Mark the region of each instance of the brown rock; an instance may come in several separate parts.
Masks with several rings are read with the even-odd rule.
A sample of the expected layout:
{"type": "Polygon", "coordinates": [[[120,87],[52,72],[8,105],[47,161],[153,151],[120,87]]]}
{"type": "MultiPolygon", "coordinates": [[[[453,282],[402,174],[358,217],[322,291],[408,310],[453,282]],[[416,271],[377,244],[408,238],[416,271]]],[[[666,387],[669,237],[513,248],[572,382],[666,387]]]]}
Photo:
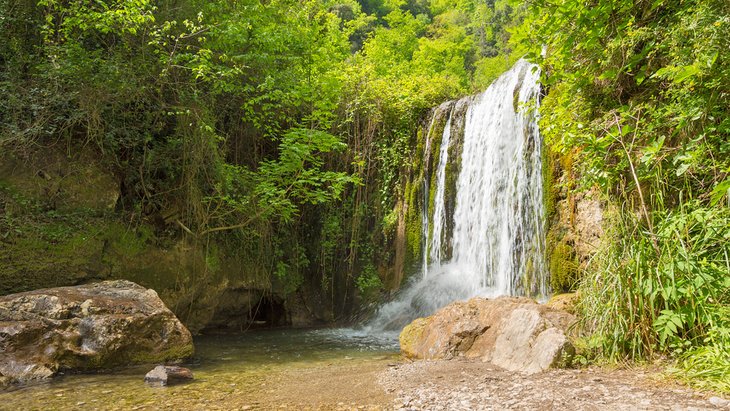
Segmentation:
{"type": "Polygon", "coordinates": [[[149,384],[156,385],[166,386],[180,383],[192,380],[193,376],[192,372],[187,368],[176,366],[169,366],[159,365],[147,373],[144,378],[145,382],[149,384]]]}
{"type": "Polygon", "coordinates": [[[503,297],[491,300],[476,297],[466,302],[454,302],[430,317],[416,320],[404,329],[400,337],[401,350],[404,355],[413,358],[431,359],[452,358],[458,356],[481,359],[512,371],[537,372],[551,367],[565,365],[573,355],[573,348],[564,332],[574,320],[573,316],[565,312],[555,310],[526,298],[503,297]]]}
{"type": "Polygon", "coordinates": [[[132,364],[178,360],[193,354],[192,335],[159,298],[154,290],[146,289],[132,282],[120,280],[73,287],[59,287],[9,295],[0,297],[0,374],[20,381],[52,377],[60,370],[87,371],[103,369],[132,364]]]}
{"type": "Polygon", "coordinates": [[[13,378],[4,376],[5,375],[0,374],[0,389],[6,388],[7,387],[15,383],[16,382],[13,378]]]}

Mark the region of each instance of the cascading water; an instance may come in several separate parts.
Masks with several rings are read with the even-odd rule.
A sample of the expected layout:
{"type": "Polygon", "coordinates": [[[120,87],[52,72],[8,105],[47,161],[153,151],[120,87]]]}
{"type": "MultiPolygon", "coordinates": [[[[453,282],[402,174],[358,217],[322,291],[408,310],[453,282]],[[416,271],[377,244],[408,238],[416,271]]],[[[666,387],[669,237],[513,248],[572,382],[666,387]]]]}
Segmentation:
{"type": "MultiPolygon", "coordinates": [[[[426,172],[424,242],[422,276],[409,284],[396,300],[383,306],[369,326],[373,329],[397,330],[416,317],[429,315],[451,302],[476,296],[527,295],[543,298],[549,294],[544,255],[544,217],[541,164],[541,141],[536,118],[539,90],[539,71],[536,65],[520,60],[481,94],[447,106],[450,111],[443,131],[435,180],[431,183],[426,172]],[[466,108],[463,129],[462,151],[459,159],[450,159],[449,148],[457,146],[453,136],[454,117],[465,104],[466,108]],[[455,205],[451,216],[447,215],[447,167],[451,163],[459,166],[455,189],[455,205]],[[435,184],[434,204],[429,208],[429,184],[435,184]],[[448,218],[452,218],[453,226],[450,231],[446,229],[448,218]]],[[[429,134],[435,128],[432,119],[429,134]]],[[[430,134],[427,143],[432,143],[430,134]]]]}
{"type": "MultiPolygon", "coordinates": [[[[422,253],[429,258],[426,261],[426,270],[424,270],[424,278],[429,274],[427,268],[429,264],[433,264],[440,265],[442,257],[442,239],[446,220],[445,201],[445,190],[446,166],[448,163],[448,151],[450,142],[452,119],[450,115],[445,126],[442,137],[439,158],[439,162],[436,177],[436,191],[434,199],[433,226],[433,231],[431,237],[430,247],[422,253]]],[[[428,231],[424,231],[424,238],[428,238],[428,231]]]]}

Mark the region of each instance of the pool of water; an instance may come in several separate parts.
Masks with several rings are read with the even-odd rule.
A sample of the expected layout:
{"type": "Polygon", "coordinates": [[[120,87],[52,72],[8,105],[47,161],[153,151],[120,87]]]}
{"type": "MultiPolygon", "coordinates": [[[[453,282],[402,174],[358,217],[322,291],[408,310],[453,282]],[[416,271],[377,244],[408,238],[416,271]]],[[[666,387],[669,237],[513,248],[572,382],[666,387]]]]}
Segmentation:
{"type": "Polygon", "coordinates": [[[0,409],[26,410],[73,409],[153,409],[166,408],[189,409],[226,409],[227,401],[235,399],[238,406],[249,400],[255,404],[256,391],[278,372],[344,363],[385,361],[398,356],[398,344],[393,335],[372,335],[365,331],[346,329],[293,330],[287,329],[250,332],[238,335],[205,336],[195,338],[196,354],[191,363],[183,364],[191,369],[195,378],[194,382],[170,387],[155,387],[146,385],[143,381],[144,374],[153,367],[131,367],[104,374],[65,375],[43,383],[33,384],[0,394],[0,409]]]}

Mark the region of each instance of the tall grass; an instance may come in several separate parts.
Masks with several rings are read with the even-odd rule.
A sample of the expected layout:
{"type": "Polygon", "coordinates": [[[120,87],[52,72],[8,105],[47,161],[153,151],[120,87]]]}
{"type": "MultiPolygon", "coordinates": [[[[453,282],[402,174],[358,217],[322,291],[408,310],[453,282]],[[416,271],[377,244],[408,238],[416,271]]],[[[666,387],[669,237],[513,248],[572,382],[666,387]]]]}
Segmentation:
{"type": "Polygon", "coordinates": [[[729,382],[712,383],[726,379],[730,364],[730,207],[707,207],[696,201],[689,201],[672,211],[654,214],[655,225],[654,233],[641,229],[641,216],[625,210],[614,211],[608,218],[615,224],[609,230],[604,246],[594,257],[580,287],[581,301],[578,308],[582,315],[582,327],[601,350],[603,356],[613,360],[651,358],[657,354],[668,355],[678,359],[677,366],[688,374],[702,379],[714,388],[729,391],[729,382]]]}
{"type": "MultiPolygon", "coordinates": [[[[680,356],[676,365],[669,370],[670,374],[679,379],[684,381],[693,386],[703,389],[707,389],[730,393],[730,345],[728,345],[728,337],[726,334],[724,339],[716,339],[714,344],[701,346],[691,349],[680,356]]],[[[730,311],[726,314],[730,315],[730,311]]]]}

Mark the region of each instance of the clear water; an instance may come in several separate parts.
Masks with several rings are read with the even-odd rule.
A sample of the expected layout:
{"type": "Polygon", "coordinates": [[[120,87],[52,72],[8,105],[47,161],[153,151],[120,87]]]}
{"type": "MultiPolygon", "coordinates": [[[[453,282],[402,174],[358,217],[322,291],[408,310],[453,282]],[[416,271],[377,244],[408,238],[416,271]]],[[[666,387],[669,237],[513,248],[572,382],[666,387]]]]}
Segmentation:
{"type": "MultiPolygon", "coordinates": [[[[521,59],[507,72],[501,76],[483,93],[458,102],[467,105],[459,173],[456,181],[455,208],[452,217],[445,214],[445,186],[447,164],[456,160],[448,157],[451,140],[453,110],[449,114],[439,154],[433,212],[427,219],[432,227],[429,234],[429,224],[424,224],[424,260],[422,276],[413,280],[396,299],[380,308],[376,317],[368,326],[372,329],[397,330],[415,318],[429,315],[451,302],[476,296],[525,295],[542,299],[549,294],[547,270],[544,253],[545,232],[542,185],[541,142],[536,113],[540,88],[538,67],[521,59]],[[453,219],[453,233],[448,237],[443,229],[448,218],[453,219]],[[452,256],[443,256],[444,249],[451,249],[452,256]]],[[[435,119],[441,109],[455,110],[463,104],[441,106],[434,114],[435,119]]]]}
{"type": "Polygon", "coordinates": [[[280,371],[313,367],[323,367],[340,362],[388,361],[398,355],[398,342],[390,335],[373,335],[362,331],[346,329],[294,330],[292,329],[249,332],[241,335],[208,336],[195,338],[196,354],[194,362],[185,365],[192,370],[195,380],[190,383],[167,387],[148,386],[143,381],[144,374],[153,367],[132,367],[105,374],[91,375],[67,375],[43,383],[39,383],[0,393],[0,409],[25,410],[92,409],[154,409],[165,408],[188,409],[206,409],[213,406],[234,409],[234,401],[252,401],[252,387],[259,387],[264,378],[280,371]]]}

